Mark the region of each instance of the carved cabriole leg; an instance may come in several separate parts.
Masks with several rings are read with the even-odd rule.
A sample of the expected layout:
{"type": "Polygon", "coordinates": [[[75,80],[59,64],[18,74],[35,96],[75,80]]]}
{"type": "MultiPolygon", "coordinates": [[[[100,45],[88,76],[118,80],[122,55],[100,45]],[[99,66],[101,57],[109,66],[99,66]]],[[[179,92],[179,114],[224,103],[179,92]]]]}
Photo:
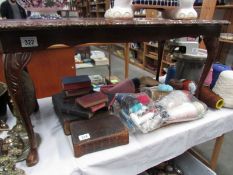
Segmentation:
{"type": "Polygon", "coordinates": [[[162,63],[163,57],[163,56],[165,41],[164,40],[162,41],[158,41],[158,68],[156,74],[156,80],[159,81],[160,71],[162,63]]]}
{"type": "Polygon", "coordinates": [[[204,43],[205,43],[208,55],[207,58],[202,74],[200,80],[198,84],[198,87],[196,91],[196,97],[200,97],[199,96],[200,89],[204,82],[204,81],[206,78],[210,70],[212,65],[216,59],[218,50],[219,41],[218,37],[204,37],[204,43]]]}
{"type": "Polygon", "coordinates": [[[3,58],[4,62],[4,72],[6,81],[8,86],[8,90],[13,101],[14,109],[15,110],[17,115],[23,124],[25,128],[29,138],[30,150],[26,161],[28,166],[32,166],[36,164],[37,163],[39,158],[38,159],[37,145],[35,136],[31,122],[30,117],[31,111],[27,108],[33,105],[30,104],[30,99],[27,99],[27,97],[24,92],[25,85],[22,83],[23,79],[22,77],[24,69],[29,62],[31,57],[31,53],[10,53],[8,54],[4,54],[3,58]]]}

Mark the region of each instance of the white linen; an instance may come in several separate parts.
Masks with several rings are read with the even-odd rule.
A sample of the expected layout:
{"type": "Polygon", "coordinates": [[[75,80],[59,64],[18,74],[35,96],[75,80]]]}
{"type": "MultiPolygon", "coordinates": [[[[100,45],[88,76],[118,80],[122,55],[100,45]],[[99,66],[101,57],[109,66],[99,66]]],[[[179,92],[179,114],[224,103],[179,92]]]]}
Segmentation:
{"type": "Polygon", "coordinates": [[[42,141],[38,149],[40,159],[38,164],[32,167],[27,167],[24,161],[17,164],[17,167],[24,169],[27,175],[135,175],[166,160],[173,158],[181,154],[188,149],[196,145],[217,137],[223,134],[233,130],[233,109],[209,110],[207,114],[202,119],[190,122],[170,125],[156,130],[147,134],[138,133],[130,134],[130,141],[128,145],[121,146],[85,155],[79,158],[74,157],[71,138],[64,135],[62,128],[54,112],[51,98],[45,98],[40,100],[39,99],[40,113],[32,116],[32,121],[35,131],[40,134],[42,141]]]}

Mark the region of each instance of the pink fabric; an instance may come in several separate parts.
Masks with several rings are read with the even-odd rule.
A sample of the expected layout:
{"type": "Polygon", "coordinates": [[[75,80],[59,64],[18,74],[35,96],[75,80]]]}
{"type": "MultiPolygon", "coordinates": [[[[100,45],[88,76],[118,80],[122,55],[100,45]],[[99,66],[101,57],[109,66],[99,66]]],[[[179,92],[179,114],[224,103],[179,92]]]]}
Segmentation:
{"type": "Polygon", "coordinates": [[[135,89],[134,83],[129,79],[128,79],[126,80],[125,80],[117,84],[113,87],[108,89],[102,89],[102,92],[106,94],[110,94],[123,93],[135,93],[136,90],[135,89]]]}
{"type": "Polygon", "coordinates": [[[205,85],[210,86],[210,85],[212,81],[213,68],[212,70],[212,67],[208,74],[204,82],[205,85]]]}

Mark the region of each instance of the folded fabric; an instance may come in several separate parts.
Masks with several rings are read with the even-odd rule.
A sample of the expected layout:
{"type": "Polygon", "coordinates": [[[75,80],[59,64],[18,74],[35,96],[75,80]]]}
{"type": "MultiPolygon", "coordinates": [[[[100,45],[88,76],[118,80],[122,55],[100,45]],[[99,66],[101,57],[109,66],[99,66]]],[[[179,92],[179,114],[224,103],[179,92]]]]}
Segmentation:
{"type": "Polygon", "coordinates": [[[128,79],[126,80],[121,82],[117,84],[113,87],[108,89],[102,89],[102,92],[106,94],[110,94],[123,93],[135,93],[135,86],[132,80],[128,79]]]}

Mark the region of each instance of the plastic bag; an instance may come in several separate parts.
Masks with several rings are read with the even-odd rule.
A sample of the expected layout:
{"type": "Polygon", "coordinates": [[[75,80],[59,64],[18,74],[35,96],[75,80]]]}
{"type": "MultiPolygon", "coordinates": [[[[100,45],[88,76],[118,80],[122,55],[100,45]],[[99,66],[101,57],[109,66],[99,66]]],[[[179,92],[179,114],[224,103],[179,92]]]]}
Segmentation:
{"type": "Polygon", "coordinates": [[[135,131],[139,130],[144,133],[147,133],[168,124],[180,122],[189,121],[201,118],[205,114],[207,110],[207,106],[203,103],[198,100],[188,92],[184,91],[178,91],[176,90],[165,96],[161,100],[154,102],[146,93],[142,92],[137,94],[133,94],[129,93],[129,94],[120,93],[115,96],[116,101],[113,105],[116,113],[118,113],[123,122],[125,123],[131,132],[135,132],[135,131]]]}

